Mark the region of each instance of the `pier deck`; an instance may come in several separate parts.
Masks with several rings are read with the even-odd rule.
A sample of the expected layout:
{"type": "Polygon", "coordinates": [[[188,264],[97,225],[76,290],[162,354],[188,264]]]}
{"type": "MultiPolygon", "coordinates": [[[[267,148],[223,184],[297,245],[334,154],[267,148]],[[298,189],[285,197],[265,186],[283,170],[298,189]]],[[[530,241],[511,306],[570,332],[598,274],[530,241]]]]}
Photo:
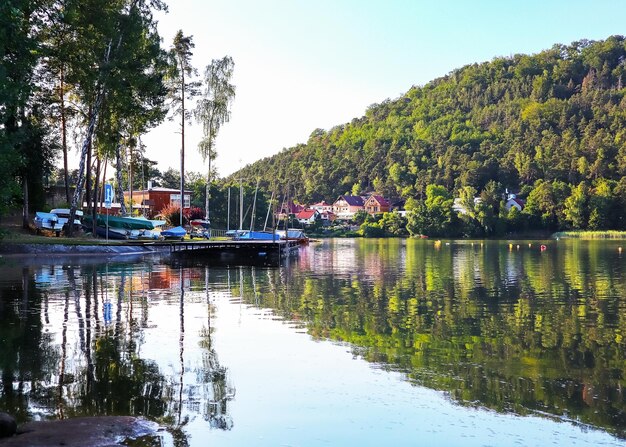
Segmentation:
{"type": "Polygon", "coordinates": [[[299,246],[298,240],[265,241],[261,240],[222,240],[220,241],[186,241],[169,243],[170,251],[173,258],[180,260],[188,260],[208,262],[227,265],[246,264],[277,265],[281,261],[297,254],[299,246]]]}

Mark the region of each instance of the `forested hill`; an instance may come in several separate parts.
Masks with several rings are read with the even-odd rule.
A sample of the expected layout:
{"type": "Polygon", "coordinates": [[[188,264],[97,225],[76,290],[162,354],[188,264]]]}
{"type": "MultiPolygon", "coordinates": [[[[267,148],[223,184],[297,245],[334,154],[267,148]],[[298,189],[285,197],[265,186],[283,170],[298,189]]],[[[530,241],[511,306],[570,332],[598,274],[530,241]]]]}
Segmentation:
{"type": "Polygon", "coordinates": [[[391,197],[422,199],[428,184],[442,185],[453,194],[466,185],[480,193],[491,180],[508,190],[528,192],[539,183],[565,184],[568,191],[582,182],[591,187],[602,179],[626,182],[626,42],[623,36],[613,36],[603,41],[580,40],[569,45],[558,44],[538,54],[496,58],[489,62],[465,66],[421,87],[412,87],[403,97],[370,106],[364,116],[326,131],[316,129],[307,142],[251,164],[230,178],[260,178],[261,184],[269,190],[284,191],[289,184],[290,193],[300,201],[334,200],[340,193],[375,191],[391,197]]]}

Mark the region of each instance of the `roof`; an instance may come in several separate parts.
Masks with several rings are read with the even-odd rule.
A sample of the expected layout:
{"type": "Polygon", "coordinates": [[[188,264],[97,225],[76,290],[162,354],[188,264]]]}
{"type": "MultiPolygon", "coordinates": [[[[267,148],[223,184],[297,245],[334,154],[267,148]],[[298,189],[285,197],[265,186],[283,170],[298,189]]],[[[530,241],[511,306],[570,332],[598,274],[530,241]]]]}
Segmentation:
{"type": "Polygon", "coordinates": [[[349,206],[364,206],[364,202],[363,197],[359,196],[341,195],[338,200],[342,199],[346,201],[347,202],[349,206]]]}
{"type": "Polygon", "coordinates": [[[372,198],[376,200],[381,206],[390,206],[390,205],[389,201],[382,196],[380,195],[373,195],[369,197],[372,198]]]}
{"type": "Polygon", "coordinates": [[[510,198],[509,201],[512,201],[517,204],[521,207],[523,208],[525,205],[525,201],[523,199],[515,198],[510,198]]]}
{"type": "Polygon", "coordinates": [[[310,206],[315,207],[327,207],[332,205],[330,204],[329,204],[323,200],[320,202],[316,203],[310,206]]]}
{"type": "Polygon", "coordinates": [[[295,217],[298,219],[309,219],[314,216],[317,212],[317,210],[307,209],[297,213],[295,217]]]}
{"type": "MultiPolygon", "coordinates": [[[[140,193],[146,194],[152,192],[161,192],[180,193],[180,189],[167,188],[161,187],[153,187],[153,188],[146,190],[133,190],[133,194],[142,194],[140,193]]],[[[188,193],[191,194],[193,191],[185,189],[184,193],[188,193]]],[[[124,194],[128,194],[131,192],[129,191],[124,191],[124,194]]]]}

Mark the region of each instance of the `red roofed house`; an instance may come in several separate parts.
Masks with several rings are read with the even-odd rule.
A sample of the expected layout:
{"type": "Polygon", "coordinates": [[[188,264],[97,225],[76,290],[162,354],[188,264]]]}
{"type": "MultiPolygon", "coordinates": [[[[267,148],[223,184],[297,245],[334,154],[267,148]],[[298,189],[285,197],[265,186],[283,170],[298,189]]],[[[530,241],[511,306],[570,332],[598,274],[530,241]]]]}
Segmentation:
{"type": "Polygon", "coordinates": [[[296,214],[295,217],[301,224],[306,225],[311,225],[315,223],[316,219],[318,219],[320,214],[318,210],[312,209],[305,209],[296,214]]]}
{"type": "MultiPolygon", "coordinates": [[[[180,206],[180,189],[175,189],[159,187],[153,187],[151,180],[148,183],[148,189],[144,190],[133,191],[133,198],[134,206],[147,206],[149,216],[153,217],[159,214],[163,208],[169,205],[173,205],[180,206]]],[[[184,195],[184,200],[183,209],[190,208],[191,197],[192,191],[185,190],[184,195]]],[[[124,191],[125,202],[130,200],[130,191],[124,191]]]]}
{"type": "Polygon", "coordinates": [[[357,196],[341,195],[333,204],[333,211],[337,216],[338,219],[342,219],[347,220],[351,219],[358,211],[364,209],[364,202],[363,197],[357,196]]]}
{"type": "Polygon", "coordinates": [[[373,194],[365,202],[364,207],[366,212],[372,215],[379,213],[389,212],[391,207],[389,201],[382,196],[373,194]]]}

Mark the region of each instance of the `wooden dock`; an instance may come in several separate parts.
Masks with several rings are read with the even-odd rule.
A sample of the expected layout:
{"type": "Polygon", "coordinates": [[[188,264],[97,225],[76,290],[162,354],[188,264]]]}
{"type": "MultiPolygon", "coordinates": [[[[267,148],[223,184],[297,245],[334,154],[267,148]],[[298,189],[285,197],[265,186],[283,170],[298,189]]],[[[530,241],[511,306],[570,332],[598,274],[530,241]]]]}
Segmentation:
{"type": "Polygon", "coordinates": [[[260,240],[225,240],[213,241],[191,241],[171,242],[169,245],[172,258],[181,261],[189,261],[225,265],[278,265],[284,260],[297,255],[300,244],[295,240],[264,241],[260,240]]]}

